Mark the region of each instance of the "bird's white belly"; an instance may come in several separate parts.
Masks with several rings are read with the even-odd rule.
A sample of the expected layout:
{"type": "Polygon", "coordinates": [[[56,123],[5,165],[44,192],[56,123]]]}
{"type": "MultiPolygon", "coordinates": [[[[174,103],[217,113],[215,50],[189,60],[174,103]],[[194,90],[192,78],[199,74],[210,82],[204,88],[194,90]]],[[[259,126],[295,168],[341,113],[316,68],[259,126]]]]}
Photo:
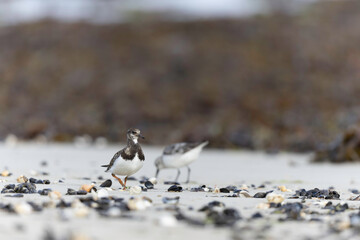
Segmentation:
{"type": "Polygon", "coordinates": [[[142,161],[139,159],[137,153],[133,160],[125,160],[120,157],[120,158],[115,161],[114,165],[111,169],[111,172],[116,175],[127,176],[133,175],[134,174],[142,168],[144,161],[142,161]]]}
{"type": "Polygon", "coordinates": [[[166,156],[163,156],[163,162],[165,166],[165,168],[180,168],[188,165],[193,162],[198,158],[200,151],[196,149],[194,149],[184,154],[179,154],[166,156]]]}

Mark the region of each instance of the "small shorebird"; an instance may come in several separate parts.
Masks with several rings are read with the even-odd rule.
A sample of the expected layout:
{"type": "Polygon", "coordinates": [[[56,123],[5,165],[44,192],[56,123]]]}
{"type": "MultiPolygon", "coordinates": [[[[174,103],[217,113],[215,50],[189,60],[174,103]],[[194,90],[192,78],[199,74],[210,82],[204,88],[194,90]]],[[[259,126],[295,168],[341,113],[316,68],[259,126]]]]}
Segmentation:
{"type": "Polygon", "coordinates": [[[111,172],[113,177],[117,179],[124,189],[126,189],[126,184],[128,176],[132,175],[142,168],[145,158],[144,154],[140,145],[138,142],[138,137],[145,139],[141,134],[139,129],[130,128],[127,132],[127,146],[115,154],[108,165],[103,165],[100,167],[107,167],[106,172],[111,172]],[[125,176],[124,184],[119,177],[115,175],[125,176]]]}
{"type": "Polygon", "coordinates": [[[178,169],[175,181],[176,183],[179,177],[180,173],[179,168],[186,166],[188,170],[188,174],[186,183],[188,183],[190,178],[190,169],[188,165],[193,162],[198,158],[200,153],[204,147],[208,144],[208,140],[204,142],[192,143],[177,143],[167,146],[164,150],[162,156],[158,157],[155,161],[156,171],[156,177],[157,177],[161,169],[174,168],[178,169]]]}

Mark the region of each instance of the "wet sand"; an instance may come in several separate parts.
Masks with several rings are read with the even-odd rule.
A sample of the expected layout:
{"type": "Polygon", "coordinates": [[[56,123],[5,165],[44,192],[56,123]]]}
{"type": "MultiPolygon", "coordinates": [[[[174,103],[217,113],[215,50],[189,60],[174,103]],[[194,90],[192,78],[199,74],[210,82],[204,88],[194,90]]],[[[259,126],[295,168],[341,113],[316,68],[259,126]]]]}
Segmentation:
{"type": "MultiPolygon", "coordinates": [[[[347,238],[354,235],[354,226],[334,234],[333,226],[338,224],[337,221],[347,223],[350,213],[357,213],[360,205],[358,201],[348,201],[349,197],[356,196],[348,189],[360,189],[359,164],[332,165],[328,164],[309,164],[310,154],[292,154],[288,153],[268,154],[260,152],[238,151],[204,150],[199,159],[191,165],[192,172],[190,184],[182,183],[186,178],[187,171],[183,168],[180,177],[183,192],[166,192],[170,185],[165,185],[164,181],[173,180],[177,170],[164,170],[160,172],[158,183],[151,189],[138,195],[130,195],[129,190],[125,191],[120,190],[120,184],[114,181],[108,194],[128,201],[132,197],[140,197],[145,196],[152,200],[151,206],[145,210],[122,212],[120,216],[114,217],[102,216],[92,208],[85,217],[78,217],[73,214],[72,209],[62,209],[54,207],[45,207],[39,212],[21,215],[0,210],[0,232],[9,239],[46,239],[46,232],[58,239],[109,239],[113,238],[130,239],[182,239],[186,238],[227,239],[249,239],[253,238],[276,239],[286,236],[292,239],[317,238],[338,239],[347,238]],[[293,220],[278,221],[286,215],[273,213],[276,209],[258,209],[259,204],[268,202],[263,198],[247,198],[240,194],[239,197],[226,197],[234,193],[193,192],[189,189],[205,185],[211,188],[222,188],[232,184],[238,188],[248,186],[247,192],[252,196],[258,192],[274,191],[284,196],[285,200],[282,204],[301,201],[301,199],[289,199],[299,189],[304,188],[308,190],[316,187],[322,189],[334,188],[340,195],[340,200],[308,199],[302,203],[317,214],[306,213],[301,221],[293,220]],[[198,226],[183,220],[175,220],[174,204],[163,204],[162,197],[174,197],[180,196],[178,207],[182,213],[192,219],[204,220],[204,213],[197,210],[212,201],[221,201],[226,207],[238,210],[242,218],[232,226],[216,227],[212,224],[198,226]],[[335,204],[347,202],[351,210],[328,215],[328,210],[323,208],[329,200],[335,204]],[[292,192],[282,192],[276,188],[282,184],[292,192]],[[252,215],[259,212],[262,218],[252,219],[252,215]],[[264,183],[265,188],[257,188],[264,183]],[[314,221],[315,217],[322,221],[314,221]]],[[[85,145],[80,147],[72,144],[27,144],[13,146],[0,145],[1,169],[7,168],[13,175],[6,177],[0,177],[1,190],[7,184],[17,184],[16,180],[20,175],[42,179],[50,179],[51,185],[36,184],[37,190],[48,188],[60,192],[65,203],[81,197],[92,197],[90,193],[85,196],[65,196],[68,188],[79,189],[82,184],[90,184],[94,181],[97,189],[104,180],[113,178],[99,165],[107,164],[117,150],[121,148],[123,144],[101,147],[85,145]],[[49,175],[41,175],[42,171],[49,175]],[[41,166],[44,161],[47,166],[41,166]],[[57,182],[60,178],[64,182],[57,182]]],[[[161,148],[144,146],[146,159],[145,166],[133,176],[139,180],[142,176],[153,177],[155,172],[153,161],[161,152],[161,148]]],[[[36,194],[25,194],[20,198],[7,197],[14,194],[0,194],[0,203],[5,204],[9,203],[15,205],[22,202],[30,201],[40,204],[51,201],[49,197],[36,194]]],[[[128,181],[128,186],[140,186],[139,181],[128,181]]],[[[52,200],[57,204],[61,200],[52,200]]]]}

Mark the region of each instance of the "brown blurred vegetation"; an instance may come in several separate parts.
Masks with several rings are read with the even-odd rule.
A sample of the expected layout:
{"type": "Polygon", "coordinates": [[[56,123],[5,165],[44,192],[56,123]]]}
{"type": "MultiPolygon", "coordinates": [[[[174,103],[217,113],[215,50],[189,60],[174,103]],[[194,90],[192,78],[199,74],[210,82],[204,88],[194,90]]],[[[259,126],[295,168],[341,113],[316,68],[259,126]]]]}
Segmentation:
{"type": "Polygon", "coordinates": [[[94,25],[86,23],[62,23],[47,21],[0,28],[0,138],[12,133],[24,138],[32,138],[42,133],[54,140],[69,140],[76,135],[87,133],[93,136],[104,136],[114,141],[123,141],[126,128],[133,126],[141,128],[149,144],[166,144],[177,141],[209,139],[212,147],[240,147],[262,149],[283,149],[299,151],[312,150],[321,143],[331,140],[351,124],[357,123],[360,115],[359,101],[360,83],[360,29],[356,27],[360,22],[360,1],[340,1],[317,4],[295,16],[282,13],[243,19],[178,22],[155,21],[145,18],[128,23],[107,25],[94,25]]]}

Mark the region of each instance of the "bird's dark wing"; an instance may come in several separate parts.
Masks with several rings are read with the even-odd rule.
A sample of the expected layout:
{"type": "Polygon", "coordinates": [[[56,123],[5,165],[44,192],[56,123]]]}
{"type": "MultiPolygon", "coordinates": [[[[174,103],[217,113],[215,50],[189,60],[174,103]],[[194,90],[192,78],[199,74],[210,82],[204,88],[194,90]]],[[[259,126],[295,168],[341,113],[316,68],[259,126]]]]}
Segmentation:
{"type": "Polygon", "coordinates": [[[163,152],[164,155],[168,155],[181,154],[185,153],[198,146],[203,142],[189,143],[181,142],[183,143],[177,143],[170,145],[166,146],[163,152]]]}
{"type": "Polygon", "coordinates": [[[106,167],[108,168],[104,171],[106,172],[112,167],[116,159],[120,157],[118,156],[121,156],[123,153],[125,149],[121,149],[123,150],[118,151],[113,157],[108,165],[102,165],[102,167],[106,167]]]}

